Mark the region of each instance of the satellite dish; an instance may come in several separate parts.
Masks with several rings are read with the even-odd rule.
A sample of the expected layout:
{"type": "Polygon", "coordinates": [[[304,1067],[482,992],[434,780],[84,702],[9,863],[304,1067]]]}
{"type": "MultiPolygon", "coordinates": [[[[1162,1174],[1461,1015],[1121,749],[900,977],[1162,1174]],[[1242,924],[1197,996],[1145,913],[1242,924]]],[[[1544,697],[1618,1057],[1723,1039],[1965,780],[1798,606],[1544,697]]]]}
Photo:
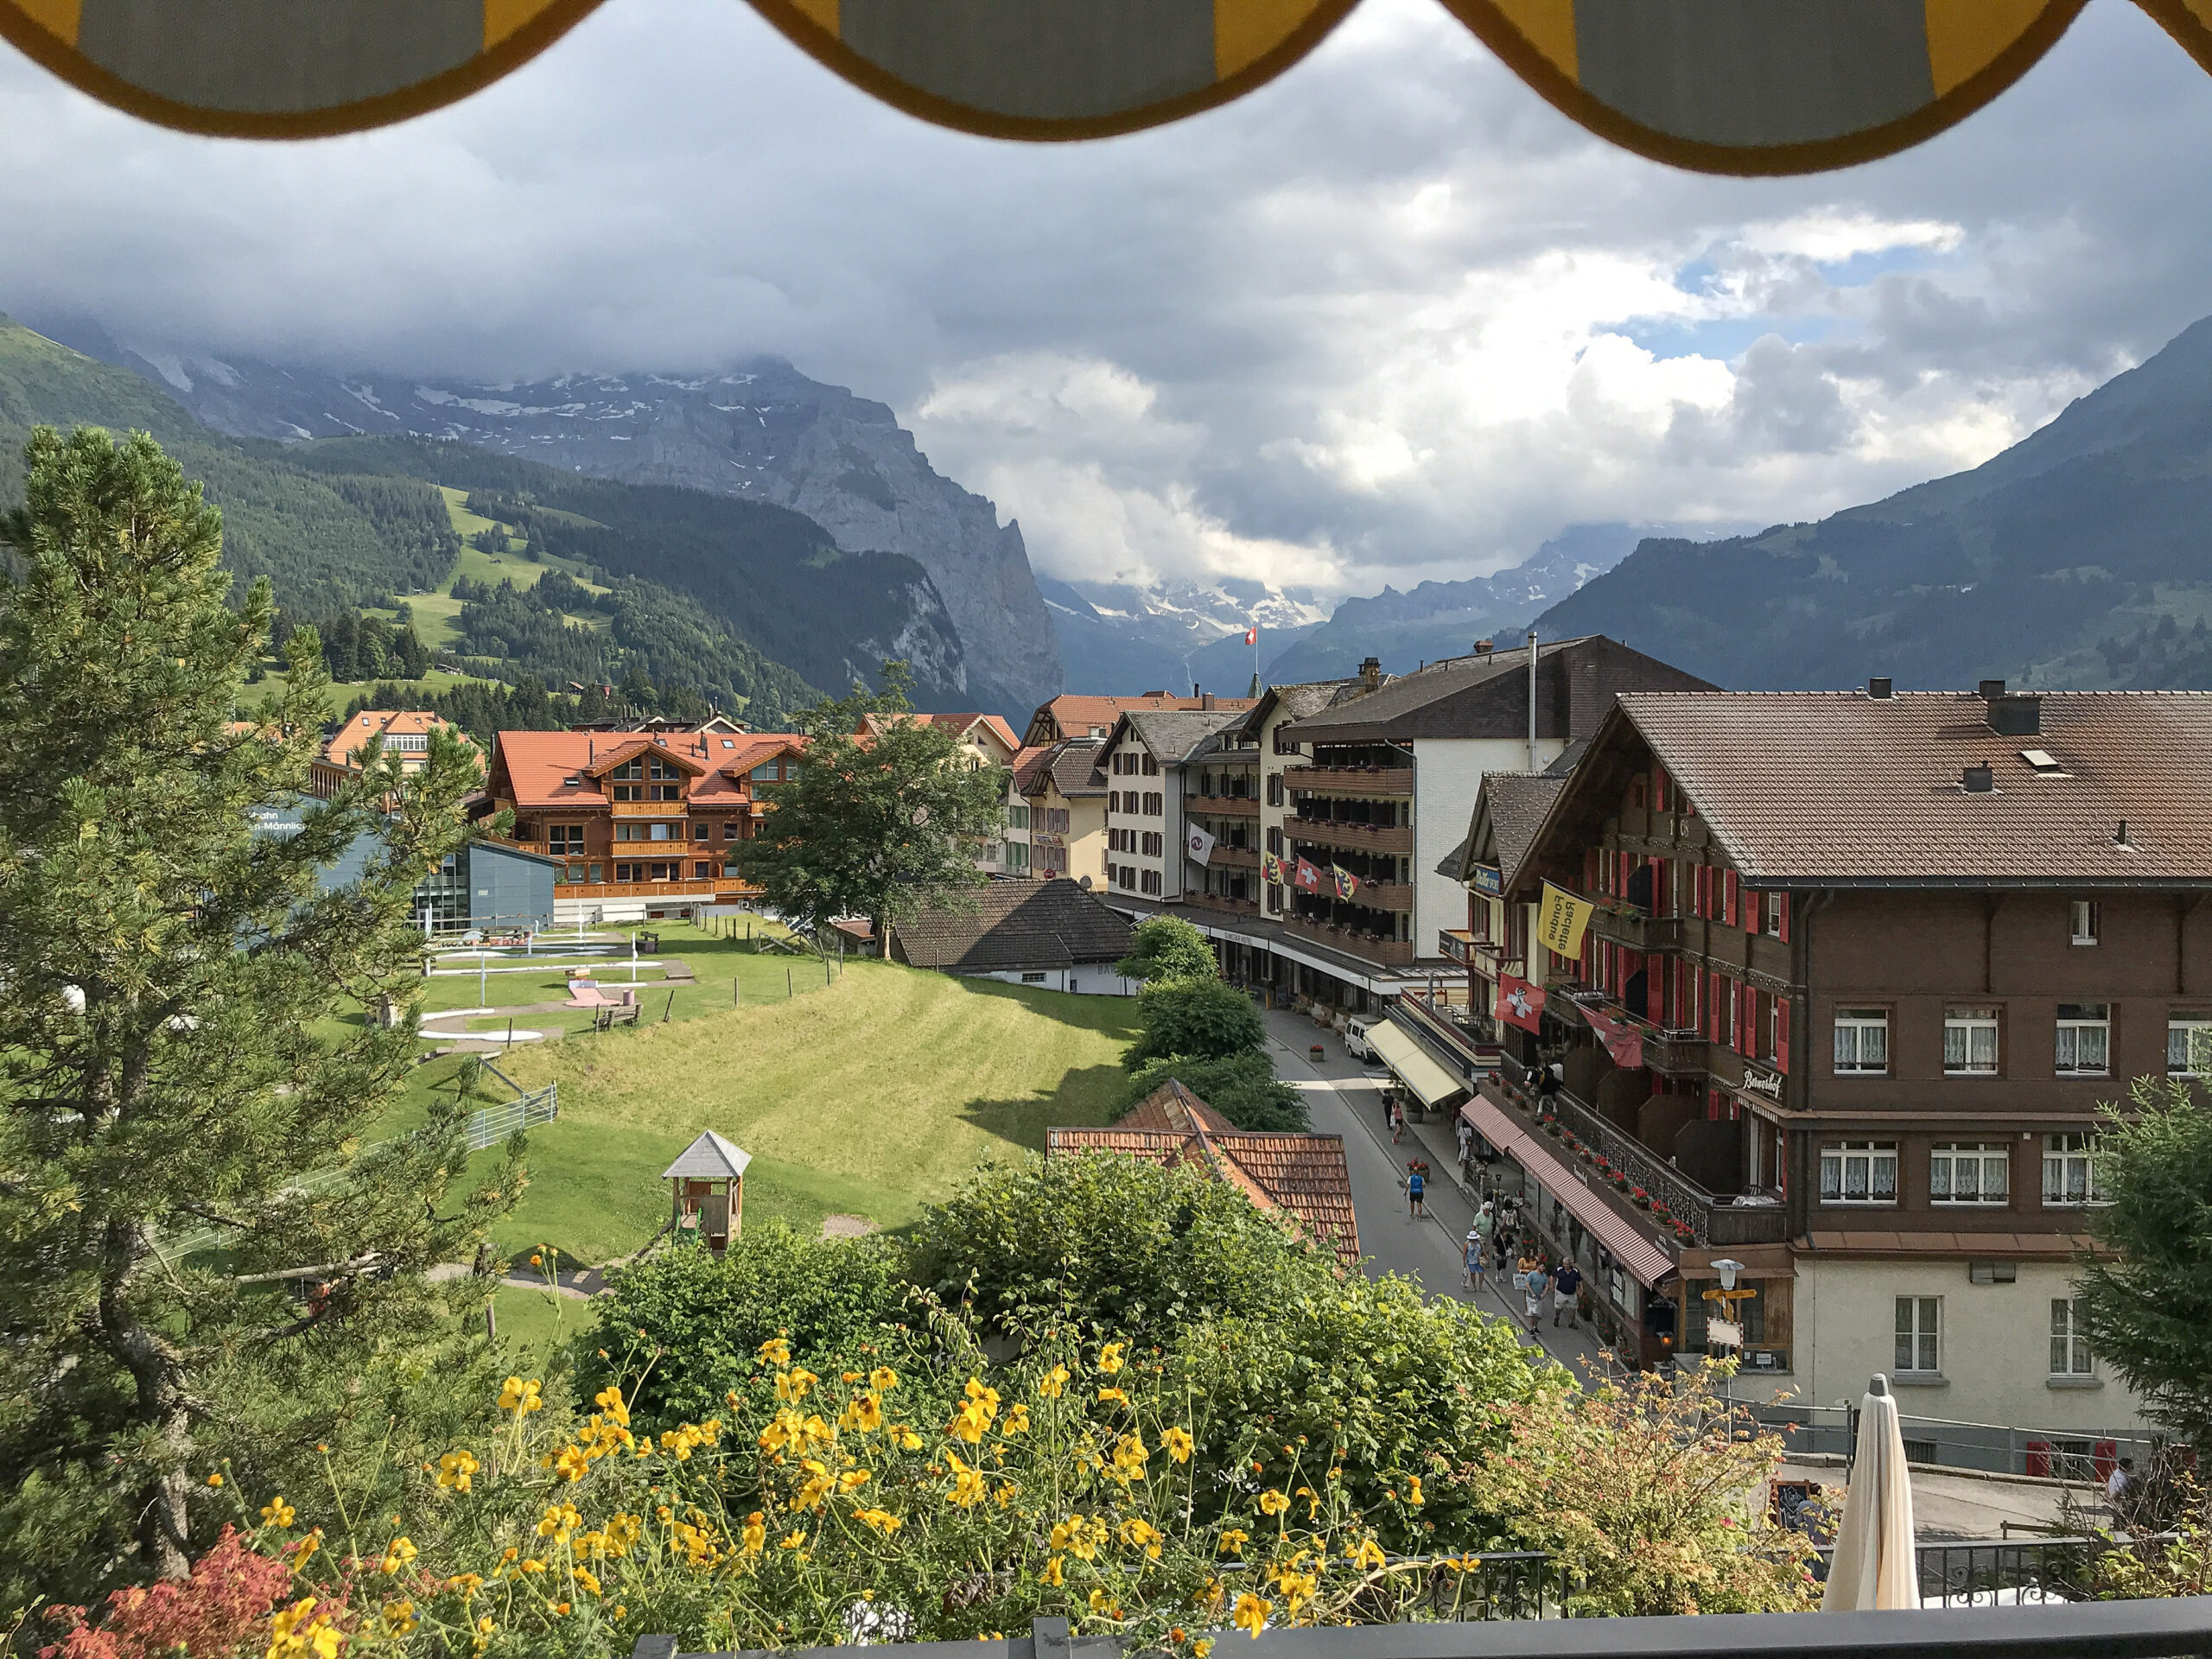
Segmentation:
{"type": "Polygon", "coordinates": [[[1087,892],[1091,890],[1093,883],[1093,878],[1088,874],[1079,879],[1079,886],[1081,889],[1087,892]]]}

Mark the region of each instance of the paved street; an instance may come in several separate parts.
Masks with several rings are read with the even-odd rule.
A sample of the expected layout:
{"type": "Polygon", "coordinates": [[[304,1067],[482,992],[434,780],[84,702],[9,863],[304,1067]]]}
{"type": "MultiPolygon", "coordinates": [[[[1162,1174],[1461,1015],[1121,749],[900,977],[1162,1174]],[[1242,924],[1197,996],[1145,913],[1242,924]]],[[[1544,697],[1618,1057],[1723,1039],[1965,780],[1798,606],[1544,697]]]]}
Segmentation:
{"type": "MultiPolygon", "coordinates": [[[[1455,1185],[1452,1132],[1448,1123],[1409,1127],[1406,1144],[1393,1147],[1382,1114],[1381,1068],[1372,1076],[1346,1053],[1339,1038],[1287,1011],[1265,1013],[1277,1076],[1302,1093],[1315,1130],[1343,1135],[1362,1249],[1370,1259],[1371,1273],[1395,1271],[1416,1276],[1430,1292],[1476,1301],[1483,1312],[1510,1319],[1524,1344],[1533,1340],[1519,1323],[1519,1298],[1495,1286],[1478,1297],[1462,1285],[1461,1243],[1473,1219],[1471,1208],[1455,1185]],[[1403,1190],[1406,1161],[1426,1151],[1433,1173],[1427,1189],[1428,1219],[1413,1221],[1403,1190]],[[1325,1052],[1318,1065],[1310,1058],[1309,1046],[1319,1041],[1325,1052]]],[[[1599,1345],[1587,1331],[1551,1326],[1548,1310],[1538,1335],[1545,1350],[1580,1376],[1597,1361],[1599,1345]]]]}

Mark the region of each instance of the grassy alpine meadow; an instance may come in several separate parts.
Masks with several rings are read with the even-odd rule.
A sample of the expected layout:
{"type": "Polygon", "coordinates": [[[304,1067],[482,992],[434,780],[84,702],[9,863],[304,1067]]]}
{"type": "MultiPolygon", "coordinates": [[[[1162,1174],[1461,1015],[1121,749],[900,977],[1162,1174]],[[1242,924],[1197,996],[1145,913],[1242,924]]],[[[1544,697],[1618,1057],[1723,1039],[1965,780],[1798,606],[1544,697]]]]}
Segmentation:
{"type": "MultiPolygon", "coordinates": [[[[804,995],[731,1006],[727,976],[718,992],[679,990],[675,1020],[515,1049],[497,1062],[525,1090],[559,1084],[560,1119],[531,1133],[531,1188],[497,1230],[501,1248],[523,1254],[549,1243],[576,1262],[607,1262],[641,1247],[667,1219],[670,1193],[659,1173],[702,1130],[712,1128],[753,1155],[743,1193],[747,1221],[779,1217],[811,1231],[830,1213],[859,1216],[880,1227],[899,1226],[980,1164],[1041,1152],[1046,1126],[1109,1122],[1125,1076],[1119,1058],[1135,1034],[1133,1000],[1075,996],[854,959],[835,980],[804,995]],[[714,1002],[717,1010],[683,1017],[687,995],[714,1002]]],[[[451,1060],[424,1067],[410,1094],[450,1080],[451,1060]]],[[[785,959],[746,957],[738,963],[772,963],[780,982],[785,959]]],[[[652,1022],[668,994],[663,990],[646,1003],[652,1022]]]]}

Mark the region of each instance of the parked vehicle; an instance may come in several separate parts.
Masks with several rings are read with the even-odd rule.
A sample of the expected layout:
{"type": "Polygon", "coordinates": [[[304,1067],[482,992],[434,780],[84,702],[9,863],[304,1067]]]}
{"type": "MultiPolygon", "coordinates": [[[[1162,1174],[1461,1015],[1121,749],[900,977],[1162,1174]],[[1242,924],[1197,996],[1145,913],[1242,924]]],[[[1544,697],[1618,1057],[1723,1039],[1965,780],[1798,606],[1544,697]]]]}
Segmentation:
{"type": "Polygon", "coordinates": [[[1378,1058],[1366,1034],[1376,1020],[1366,1016],[1354,1016],[1347,1021],[1344,1039],[1346,1050],[1352,1058],[1365,1061],[1371,1061],[1378,1058]]]}

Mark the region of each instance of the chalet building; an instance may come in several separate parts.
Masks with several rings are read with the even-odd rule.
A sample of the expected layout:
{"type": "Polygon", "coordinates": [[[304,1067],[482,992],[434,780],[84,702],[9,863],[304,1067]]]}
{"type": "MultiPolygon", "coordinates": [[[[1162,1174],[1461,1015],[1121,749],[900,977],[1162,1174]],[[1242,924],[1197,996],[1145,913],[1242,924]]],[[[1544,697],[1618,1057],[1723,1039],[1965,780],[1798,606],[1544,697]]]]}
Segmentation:
{"type": "MultiPolygon", "coordinates": [[[[2192,1035],[2212,1022],[2212,836],[2200,806],[2212,785],[2212,695],[2182,693],[1925,694],[1896,695],[1878,678],[1855,694],[1630,693],[1618,699],[1570,776],[1486,790],[1470,842],[1471,954],[1533,985],[1526,1022],[1495,1024],[1506,1065],[1465,1108],[1554,1243],[1582,1257],[1618,1340],[1648,1359],[1705,1350],[1716,1259],[1745,1263],[1745,1369],[1815,1404],[1851,1394],[1871,1371],[1888,1372],[1909,1416],[2030,1429],[2030,1468],[2131,1431],[2140,1408],[2083,1341],[2073,1287],[2088,1214],[2100,1200],[2095,1134],[2101,1103],[2124,1102],[2131,1078],[2190,1073],[2192,1035]],[[1597,906],[1574,959],[1531,940],[1530,920],[1547,882],[1597,906]],[[1564,1084],[1535,1112],[1526,1104],[1538,1068],[1558,1064],[1564,1084]]],[[[1476,1039],[1414,998],[1405,1011],[1427,1042],[1473,1079],[1476,1039]]]]}
{"type": "Polygon", "coordinates": [[[1022,739],[1023,747],[1040,747],[1071,738],[1106,739],[1111,735],[1122,714],[1133,712],[1172,712],[1245,711],[1252,706],[1252,699],[1220,697],[1203,692],[1188,696],[1174,696],[1162,690],[1135,696],[1100,696],[1066,694],[1037,706],[1022,739]]]}
{"type": "Polygon", "coordinates": [[[1132,995],[1141,986],[1120,976],[1116,966],[1132,950],[1132,932],[1126,919],[1092,893],[1067,880],[994,880],[963,904],[927,907],[892,922],[888,941],[890,958],[907,965],[1081,995],[1132,995]]]}
{"type": "Polygon", "coordinates": [[[1182,711],[1138,710],[1123,714],[1103,744],[1108,789],[1106,886],[1113,896],[1179,901],[1194,886],[1203,891],[1204,871],[1194,865],[1186,869],[1184,766],[1217,732],[1238,721],[1240,711],[1218,709],[1182,711]]]}
{"type": "Polygon", "coordinates": [[[557,861],[556,899],[563,920],[641,917],[746,901],[755,895],[724,857],[730,845],[752,837],[768,804],[755,793],[761,785],[795,779],[804,764],[803,739],[791,734],[501,732],[495,746],[486,787],[490,810],[512,809],[516,845],[557,861]]]}
{"type": "Polygon", "coordinates": [[[1706,683],[1599,635],[1540,645],[1532,683],[1527,646],[1431,663],[1414,674],[1388,677],[1370,658],[1356,677],[1270,689],[1206,753],[1192,753],[1180,767],[1185,818],[1205,824],[1241,820],[1256,840],[1258,880],[1238,903],[1233,871],[1189,871],[1157,893],[1114,882],[1113,900],[1172,904],[1216,941],[1230,978],[1338,1010],[1364,1013],[1462,969],[1444,936],[1465,926],[1466,891],[1436,867],[1463,842],[1481,779],[1491,771],[1541,769],[1590,738],[1616,695],[1629,689],[1700,689],[1706,683]],[[1211,787],[1251,791],[1250,803],[1193,793],[1211,787]]]}
{"type": "Polygon", "coordinates": [[[417,772],[426,763],[431,730],[442,729],[468,743],[466,734],[433,711],[397,710],[365,710],[345,720],[332,729],[310,764],[309,793],[328,799],[345,779],[359,774],[361,751],[373,737],[382,737],[385,753],[397,758],[404,772],[417,772]]]}
{"type": "Polygon", "coordinates": [[[1108,805],[1111,792],[1104,767],[1105,740],[1072,737],[1039,748],[1026,749],[1017,766],[1016,788],[1026,810],[1030,875],[1043,878],[1063,877],[1102,888],[1107,881],[1108,805]]]}

